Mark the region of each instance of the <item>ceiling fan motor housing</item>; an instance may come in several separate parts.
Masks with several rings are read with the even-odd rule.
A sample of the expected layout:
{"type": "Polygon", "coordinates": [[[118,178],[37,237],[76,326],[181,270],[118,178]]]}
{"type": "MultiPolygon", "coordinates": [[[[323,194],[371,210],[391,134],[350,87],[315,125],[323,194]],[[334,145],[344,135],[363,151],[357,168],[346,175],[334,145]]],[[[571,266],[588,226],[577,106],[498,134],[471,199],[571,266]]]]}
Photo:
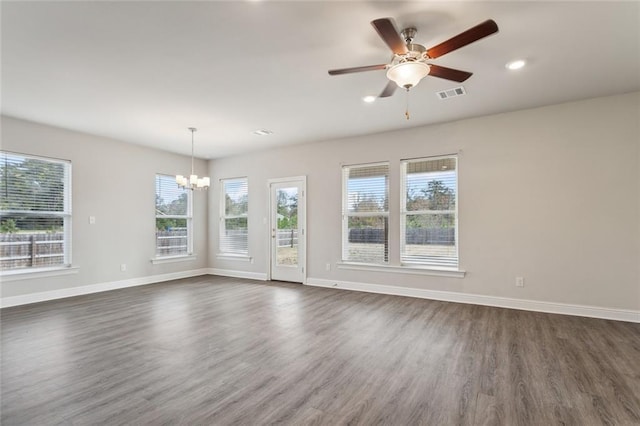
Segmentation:
{"type": "Polygon", "coordinates": [[[415,37],[417,33],[417,29],[414,27],[410,27],[406,28],[401,31],[401,35],[407,44],[413,43],[412,42],[415,37]]]}
{"type": "Polygon", "coordinates": [[[400,62],[411,61],[423,61],[428,59],[428,56],[426,52],[426,48],[424,46],[417,44],[407,44],[408,53],[400,55],[396,55],[400,58],[400,62]]]}

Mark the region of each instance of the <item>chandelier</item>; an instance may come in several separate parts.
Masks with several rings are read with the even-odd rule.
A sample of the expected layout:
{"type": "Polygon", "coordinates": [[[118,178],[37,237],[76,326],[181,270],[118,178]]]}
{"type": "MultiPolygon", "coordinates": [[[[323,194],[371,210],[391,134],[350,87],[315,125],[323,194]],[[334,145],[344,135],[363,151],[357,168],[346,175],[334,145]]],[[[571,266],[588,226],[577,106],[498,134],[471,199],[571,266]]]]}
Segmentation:
{"type": "Polygon", "coordinates": [[[191,173],[188,177],[181,175],[176,175],[176,182],[179,187],[186,189],[193,190],[197,189],[198,190],[207,189],[210,185],[210,177],[205,177],[199,178],[194,171],[194,133],[198,129],[191,127],[187,129],[191,132],[192,136],[191,140],[192,144],[191,163],[191,173]]]}

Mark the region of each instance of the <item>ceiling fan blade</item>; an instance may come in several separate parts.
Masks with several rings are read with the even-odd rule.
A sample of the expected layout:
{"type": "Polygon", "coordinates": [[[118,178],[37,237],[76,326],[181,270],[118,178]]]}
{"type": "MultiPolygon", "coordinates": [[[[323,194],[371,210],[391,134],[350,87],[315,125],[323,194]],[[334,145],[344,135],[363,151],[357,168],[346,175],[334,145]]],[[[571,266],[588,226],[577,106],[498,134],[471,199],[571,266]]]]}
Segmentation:
{"type": "Polygon", "coordinates": [[[430,69],[429,71],[429,75],[432,76],[454,81],[458,82],[462,82],[466,80],[472,76],[472,73],[464,71],[449,68],[436,65],[429,64],[430,69]]]}
{"type": "Polygon", "coordinates": [[[406,54],[408,51],[405,41],[401,38],[392,21],[388,18],[382,18],[372,21],[371,23],[380,36],[395,54],[406,54]]]}
{"type": "Polygon", "coordinates": [[[488,20],[461,33],[448,40],[441,43],[427,50],[428,56],[433,59],[465,46],[494,33],[498,32],[498,27],[495,21],[491,20],[488,20]]]}
{"type": "Polygon", "coordinates": [[[329,75],[337,75],[360,72],[376,70],[382,70],[386,68],[388,64],[380,64],[378,65],[373,65],[356,67],[340,69],[330,70],[328,71],[329,75]]]}
{"type": "Polygon", "coordinates": [[[398,87],[396,83],[390,80],[384,89],[380,94],[378,97],[380,98],[389,97],[393,95],[397,87],[398,87]]]}

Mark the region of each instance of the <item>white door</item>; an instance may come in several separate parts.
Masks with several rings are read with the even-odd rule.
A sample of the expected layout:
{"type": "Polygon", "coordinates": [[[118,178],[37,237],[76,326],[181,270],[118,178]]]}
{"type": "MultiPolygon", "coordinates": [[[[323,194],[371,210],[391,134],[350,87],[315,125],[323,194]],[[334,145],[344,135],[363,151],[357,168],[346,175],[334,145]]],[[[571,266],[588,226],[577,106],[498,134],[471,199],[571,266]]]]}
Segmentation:
{"type": "Polygon", "coordinates": [[[274,280],[304,283],[306,274],[306,177],[295,177],[297,178],[275,179],[269,181],[270,191],[270,234],[271,239],[270,252],[270,279],[274,280]]]}

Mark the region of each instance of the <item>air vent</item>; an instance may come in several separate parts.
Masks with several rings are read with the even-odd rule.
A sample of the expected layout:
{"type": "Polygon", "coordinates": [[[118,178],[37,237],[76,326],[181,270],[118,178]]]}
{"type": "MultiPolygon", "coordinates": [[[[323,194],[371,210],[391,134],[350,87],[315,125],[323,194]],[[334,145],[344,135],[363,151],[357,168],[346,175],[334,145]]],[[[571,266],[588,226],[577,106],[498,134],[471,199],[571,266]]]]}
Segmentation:
{"type": "Polygon", "coordinates": [[[465,88],[461,86],[455,88],[444,90],[436,93],[439,99],[443,100],[448,99],[454,97],[461,96],[466,94],[465,88]]]}

